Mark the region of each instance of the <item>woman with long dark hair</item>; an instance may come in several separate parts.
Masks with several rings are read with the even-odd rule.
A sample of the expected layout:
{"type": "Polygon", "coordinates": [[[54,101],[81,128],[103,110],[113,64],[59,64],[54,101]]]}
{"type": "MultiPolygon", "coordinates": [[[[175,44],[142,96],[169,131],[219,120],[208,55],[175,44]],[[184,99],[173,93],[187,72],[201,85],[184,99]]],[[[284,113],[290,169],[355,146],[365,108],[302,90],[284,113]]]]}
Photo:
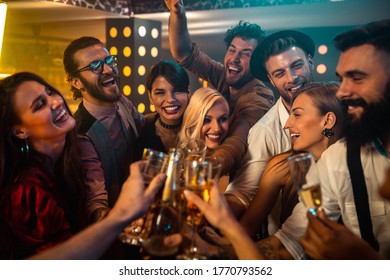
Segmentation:
{"type": "Polygon", "coordinates": [[[60,93],[42,78],[32,73],[19,72],[0,81],[0,204],[0,258],[15,259],[24,258],[41,251],[69,238],[83,227],[85,215],[85,192],[84,177],[77,136],[74,128],[75,122],[65,101],[60,93]]]}

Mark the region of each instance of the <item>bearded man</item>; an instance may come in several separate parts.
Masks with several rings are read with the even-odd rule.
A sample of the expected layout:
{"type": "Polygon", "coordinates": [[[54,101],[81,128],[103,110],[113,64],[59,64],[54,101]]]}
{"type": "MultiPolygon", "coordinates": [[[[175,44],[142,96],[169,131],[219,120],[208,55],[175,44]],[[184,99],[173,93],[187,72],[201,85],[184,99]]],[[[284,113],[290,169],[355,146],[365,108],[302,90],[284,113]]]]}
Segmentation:
{"type": "Polygon", "coordinates": [[[138,112],[131,102],[120,92],[119,83],[119,76],[117,66],[118,62],[116,57],[111,55],[99,39],[92,37],[81,37],[71,42],[64,52],[64,67],[75,99],[83,98],[75,114],[77,132],[82,136],[81,149],[84,165],[87,169],[88,182],[92,190],[98,185],[104,184],[108,194],[108,206],[112,208],[120,192],[123,183],[129,175],[129,166],[133,161],[133,147],[138,136],[138,132],[144,121],[144,117],[138,112]],[[100,165],[104,172],[104,178],[98,174],[100,165]]]}

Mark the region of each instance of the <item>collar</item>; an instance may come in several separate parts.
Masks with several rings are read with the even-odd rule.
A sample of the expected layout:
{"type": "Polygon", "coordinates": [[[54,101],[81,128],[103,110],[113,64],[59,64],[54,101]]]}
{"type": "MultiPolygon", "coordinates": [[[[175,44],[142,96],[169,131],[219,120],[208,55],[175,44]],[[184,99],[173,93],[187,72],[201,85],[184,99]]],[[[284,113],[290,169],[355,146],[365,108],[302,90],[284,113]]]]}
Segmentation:
{"type": "Polygon", "coordinates": [[[289,117],[289,113],[285,106],[284,105],[281,98],[280,96],[277,102],[278,109],[281,125],[284,130],[287,121],[289,117]]]}
{"type": "Polygon", "coordinates": [[[390,156],[383,144],[381,140],[377,137],[376,136],[373,142],[373,144],[375,148],[381,155],[385,157],[390,158],[390,156]]]}

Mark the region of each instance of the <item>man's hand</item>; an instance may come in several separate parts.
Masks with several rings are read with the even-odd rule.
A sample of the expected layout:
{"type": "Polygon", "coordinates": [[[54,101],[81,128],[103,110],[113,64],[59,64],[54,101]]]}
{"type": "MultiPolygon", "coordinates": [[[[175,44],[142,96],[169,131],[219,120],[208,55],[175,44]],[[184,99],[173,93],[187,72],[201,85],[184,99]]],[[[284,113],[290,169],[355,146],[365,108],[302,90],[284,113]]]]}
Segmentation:
{"type": "Polygon", "coordinates": [[[180,14],[184,13],[184,7],[183,0],[164,0],[165,3],[167,7],[170,11],[172,13],[176,14],[180,14]]]}
{"type": "Polygon", "coordinates": [[[309,213],[308,214],[308,226],[305,234],[301,240],[302,245],[309,256],[315,259],[350,259],[348,260],[357,259],[381,259],[380,255],[366,242],[358,236],[353,233],[344,226],[327,218],[324,212],[320,211],[316,217],[309,213]]]}

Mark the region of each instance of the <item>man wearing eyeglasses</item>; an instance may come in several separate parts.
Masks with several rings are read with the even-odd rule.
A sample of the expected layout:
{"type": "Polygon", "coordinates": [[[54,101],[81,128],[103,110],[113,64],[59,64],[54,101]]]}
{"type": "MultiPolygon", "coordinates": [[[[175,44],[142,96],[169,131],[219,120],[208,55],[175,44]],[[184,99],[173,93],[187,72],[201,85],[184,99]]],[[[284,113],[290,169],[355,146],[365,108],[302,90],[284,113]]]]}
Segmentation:
{"type": "Polygon", "coordinates": [[[120,91],[117,64],[117,58],[109,53],[101,41],[92,37],[82,37],[70,42],[64,53],[64,66],[74,99],[83,98],[75,114],[78,132],[82,137],[82,157],[87,170],[87,183],[92,192],[105,184],[108,195],[108,207],[113,207],[123,183],[129,175],[129,166],[133,159],[133,148],[140,128],[144,121],[143,115],[139,114],[133,105],[120,91]],[[104,179],[101,173],[101,167],[104,172],[104,179]]]}

